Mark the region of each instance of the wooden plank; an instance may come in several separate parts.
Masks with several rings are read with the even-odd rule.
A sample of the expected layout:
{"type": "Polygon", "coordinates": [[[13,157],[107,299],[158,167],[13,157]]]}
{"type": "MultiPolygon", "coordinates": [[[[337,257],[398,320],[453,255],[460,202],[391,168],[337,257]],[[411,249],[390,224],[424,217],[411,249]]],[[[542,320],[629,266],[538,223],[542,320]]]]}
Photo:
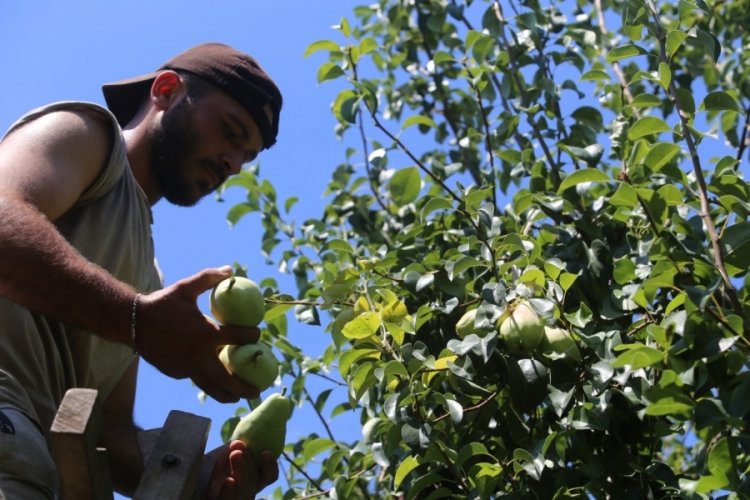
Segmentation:
{"type": "Polygon", "coordinates": [[[59,472],[61,498],[67,500],[100,500],[113,498],[111,478],[106,450],[96,447],[101,427],[101,411],[98,399],[98,391],[93,389],[75,388],[67,391],[60,405],[50,430],[54,458],[59,472]]]}
{"type": "Polygon", "coordinates": [[[149,441],[153,436],[148,436],[141,442],[142,448],[153,448],[146,460],[146,468],[133,498],[135,500],[190,500],[194,498],[204,451],[211,423],[209,419],[173,409],[168,416],[164,428],[160,430],[155,444],[151,445],[149,441]]]}
{"type": "MultiPolygon", "coordinates": [[[[146,464],[155,447],[162,429],[150,429],[140,431],[137,436],[140,452],[146,464]]],[[[215,464],[215,460],[208,455],[204,455],[202,461],[198,478],[198,484],[195,493],[192,498],[195,500],[201,498],[199,492],[207,490],[215,464]]]]}

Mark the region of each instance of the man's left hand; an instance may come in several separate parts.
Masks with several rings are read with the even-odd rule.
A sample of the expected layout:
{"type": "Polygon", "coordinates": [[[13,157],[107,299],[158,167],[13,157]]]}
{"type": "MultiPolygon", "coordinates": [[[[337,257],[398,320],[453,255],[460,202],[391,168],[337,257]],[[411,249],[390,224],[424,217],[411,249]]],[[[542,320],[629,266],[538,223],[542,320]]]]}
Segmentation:
{"type": "Polygon", "coordinates": [[[216,462],[209,482],[207,498],[211,500],[253,500],[262,489],[276,481],[279,475],[278,462],[271,452],[265,450],[260,456],[260,463],[256,462],[252,454],[241,441],[233,441],[208,453],[216,462]]]}

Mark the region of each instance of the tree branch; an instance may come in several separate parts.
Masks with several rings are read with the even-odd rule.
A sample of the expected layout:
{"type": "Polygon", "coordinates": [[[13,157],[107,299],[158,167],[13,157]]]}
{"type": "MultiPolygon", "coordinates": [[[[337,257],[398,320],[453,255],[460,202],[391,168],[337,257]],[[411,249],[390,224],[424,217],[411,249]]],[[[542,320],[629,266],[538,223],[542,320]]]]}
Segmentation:
{"type": "MultiPolygon", "coordinates": [[[[624,74],[618,61],[615,61],[612,65],[613,70],[618,79],[624,95],[628,104],[632,104],[633,96],[630,90],[624,74]]],[[[597,16],[599,28],[602,35],[602,48],[605,49],[604,43],[605,39],[609,34],[605,20],[601,0],[594,0],[595,9],[597,12],[597,16]]],[[[637,108],[631,108],[635,118],[640,118],[640,113],[637,108]]]]}
{"type": "Polygon", "coordinates": [[[492,201],[497,211],[497,200],[495,182],[495,168],[493,148],[491,138],[491,132],[486,110],[483,105],[481,94],[478,88],[472,80],[473,76],[470,69],[464,61],[464,67],[471,78],[469,80],[469,84],[476,96],[476,101],[481,113],[483,126],[485,130],[486,146],[489,157],[489,164],[492,175],[493,182],[492,201]]]}
{"type": "MultiPolygon", "coordinates": [[[[691,158],[694,172],[699,189],[700,209],[700,216],[706,228],[713,252],[714,264],[722,279],[729,300],[734,310],[739,316],[744,318],[743,309],[736,290],[732,283],[725,266],[723,252],[718,234],[711,214],[706,183],[696,145],[689,127],[686,113],[682,110],[677,95],[677,90],[673,79],[669,85],[669,92],[678,115],[691,158]]],[[[656,28],[661,61],[668,64],[669,60],[666,54],[666,36],[657,10],[652,0],[645,0],[648,6],[656,28]]]]}
{"type": "Polygon", "coordinates": [[[745,123],[739,143],[737,153],[735,159],[740,162],[745,150],[750,143],[750,103],[745,110],[745,123]]]}
{"type": "MultiPolygon", "coordinates": [[[[511,68],[510,74],[521,97],[523,108],[528,107],[528,96],[523,83],[520,79],[520,69],[504,31],[506,23],[499,0],[494,0],[493,5],[493,11],[501,26],[500,37],[503,46],[509,49],[508,52],[511,68]]],[[[557,177],[558,166],[554,159],[552,154],[541,133],[533,115],[527,112],[526,117],[535,138],[538,142],[555,176],[557,177]]]]}

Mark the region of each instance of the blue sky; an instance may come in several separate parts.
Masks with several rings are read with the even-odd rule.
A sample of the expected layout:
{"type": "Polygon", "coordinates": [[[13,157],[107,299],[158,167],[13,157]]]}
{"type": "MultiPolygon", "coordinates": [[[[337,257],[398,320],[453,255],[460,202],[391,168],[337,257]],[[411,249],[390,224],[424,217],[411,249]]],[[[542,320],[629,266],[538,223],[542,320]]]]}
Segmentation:
{"type": "MultiPolygon", "coordinates": [[[[253,54],[278,83],[285,97],[277,146],[259,156],[261,176],[273,182],[281,201],[293,195],[300,198],[290,217],[297,221],[320,215],[323,205],[322,194],[334,166],[344,159],[344,149],[333,134],[334,121],[328,109],[337,89],[330,85],[318,86],[315,75],[322,56],[302,57],[308,44],[322,38],[338,38],[332,28],[359,3],[349,0],[308,1],[276,0],[272,2],[258,0],[201,2],[195,0],[163,1],[130,0],[125,2],[39,0],[26,2],[2,2],[0,9],[0,66],[4,75],[0,82],[0,129],[4,132],[14,120],[30,109],[56,100],[81,100],[103,103],[100,84],[150,72],[176,53],[204,41],[221,41],[253,54]]],[[[293,284],[262,260],[259,249],[260,227],[257,214],[246,217],[233,229],[224,221],[227,210],[243,193],[230,189],[223,204],[210,197],[194,208],[177,208],[162,202],[154,206],[154,237],[157,255],[167,284],[205,268],[238,262],[248,267],[250,278],[276,277],[284,291],[294,294],[293,284]]],[[[233,414],[237,406],[198,401],[196,388],[188,381],[173,381],[142,364],[136,415],[137,422],[145,428],[160,427],[172,408],[190,412],[213,419],[208,448],[220,445],[219,430],[224,420],[233,414]]],[[[329,340],[322,327],[300,326],[290,317],[291,340],[312,356],[323,351],[329,340]]],[[[288,439],[320,430],[308,427],[309,418],[299,410],[289,425],[288,439]]],[[[200,298],[200,305],[207,313],[207,294],[200,298]]]]}

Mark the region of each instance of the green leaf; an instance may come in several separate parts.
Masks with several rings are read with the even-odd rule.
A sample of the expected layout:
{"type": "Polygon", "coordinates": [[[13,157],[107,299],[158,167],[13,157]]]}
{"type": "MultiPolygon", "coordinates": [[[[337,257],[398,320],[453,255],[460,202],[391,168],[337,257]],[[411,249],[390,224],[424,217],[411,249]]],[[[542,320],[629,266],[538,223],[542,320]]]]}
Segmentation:
{"type": "Polygon", "coordinates": [[[606,57],[606,61],[609,63],[615,62],[624,59],[641,55],[647,54],[647,52],[642,48],[634,44],[626,44],[616,47],[612,48],[609,52],[606,57]]]}
{"type": "Polygon", "coordinates": [[[328,80],[332,80],[344,75],[345,74],[342,68],[336,64],[332,62],[327,62],[321,65],[317,73],[317,78],[318,84],[328,80]]]}
{"type": "Polygon", "coordinates": [[[485,188],[471,191],[466,197],[466,209],[470,214],[474,215],[479,208],[485,200],[489,199],[493,192],[493,188],[485,188]]]}
{"type": "Polygon", "coordinates": [[[680,398],[673,396],[664,396],[654,402],[649,404],[645,410],[646,414],[654,416],[660,416],[671,415],[687,417],[692,413],[693,406],[680,398]]]}
{"type": "Polygon", "coordinates": [[[722,235],[721,240],[725,253],[724,258],[727,264],[735,268],[746,270],[750,265],[750,222],[744,221],[732,225],[725,229],[722,235]]]}
{"type": "Polygon", "coordinates": [[[346,351],[339,356],[339,372],[343,378],[348,377],[349,371],[352,366],[361,361],[367,359],[379,359],[381,355],[380,350],[369,348],[353,348],[346,351]]]}
{"type": "Polygon", "coordinates": [[[562,272],[559,278],[560,285],[563,289],[563,291],[568,291],[575,282],[579,276],[578,274],[574,274],[566,272],[562,272]]]}
{"type": "Polygon", "coordinates": [[[362,313],[358,316],[349,322],[343,327],[342,332],[345,337],[351,339],[360,339],[369,337],[378,331],[382,324],[382,320],[380,315],[378,312],[370,311],[362,313]]]}
{"type": "Polygon", "coordinates": [[[716,91],[707,95],[700,107],[701,110],[718,111],[740,111],[740,107],[736,100],[729,94],[723,91],[716,91]]]}
{"type": "Polygon", "coordinates": [[[398,488],[401,484],[407,475],[420,465],[419,457],[412,456],[408,456],[401,462],[396,470],[394,477],[394,488],[398,488]]]}
{"type": "Polygon", "coordinates": [[[632,370],[648,367],[663,361],[664,357],[664,353],[656,349],[640,344],[624,344],[618,347],[628,350],[618,356],[611,365],[616,368],[622,368],[628,365],[632,370]]]}
{"type": "Polygon", "coordinates": [[[371,37],[367,37],[362,40],[359,47],[361,55],[364,55],[374,51],[378,50],[379,46],[376,40],[371,37]]]}
{"type": "Polygon", "coordinates": [[[255,210],[254,207],[247,203],[238,203],[231,207],[227,214],[227,220],[230,226],[235,226],[243,216],[255,210]]]}
{"type": "Polygon", "coordinates": [[[374,375],[374,362],[364,362],[356,367],[351,375],[348,379],[350,401],[353,403],[359,402],[362,397],[377,381],[376,377],[374,375]]]}
{"type": "Polygon", "coordinates": [[[314,53],[322,50],[335,51],[340,51],[341,49],[338,44],[331,40],[319,40],[309,44],[304,53],[304,57],[308,57],[314,53]]]}
{"type": "Polygon", "coordinates": [[[665,143],[661,142],[653,145],[644,158],[643,163],[653,171],[655,172],[659,171],[662,167],[670,162],[681,150],[679,146],[673,143],[665,143]]]}
{"type": "Polygon", "coordinates": [[[708,469],[712,476],[730,478],[734,473],[734,466],[732,458],[732,451],[730,445],[730,440],[726,437],[722,437],[711,449],[708,455],[708,469]]]}
{"type": "Polygon", "coordinates": [[[638,203],[638,195],[636,190],[629,184],[625,182],[620,182],[616,191],[609,200],[610,204],[617,206],[621,206],[629,208],[634,208],[638,203]]]}
{"type": "Polygon", "coordinates": [[[322,253],[329,250],[334,251],[341,251],[350,254],[354,254],[355,252],[351,245],[346,241],[342,239],[333,239],[328,241],[321,247],[320,252],[322,253]]]}
{"type": "Polygon", "coordinates": [[[714,63],[718,63],[721,53],[721,44],[717,37],[713,34],[700,29],[696,29],[697,44],[705,49],[712,58],[714,63]]]}
{"type": "Polygon", "coordinates": [[[646,116],[637,120],[630,129],[628,133],[628,139],[633,141],[649,135],[656,134],[663,132],[671,131],[671,129],[665,121],[659,118],[651,116],[646,116]]]}
{"type": "Polygon", "coordinates": [[[607,81],[611,79],[610,75],[606,71],[600,70],[590,70],[585,73],[580,77],[580,81],[607,81]]]}
{"type": "Polygon", "coordinates": [[[484,455],[491,459],[492,456],[482,442],[471,442],[462,446],[457,455],[456,465],[460,467],[467,461],[479,456],[484,455]]]}
{"type": "Polygon", "coordinates": [[[671,59],[674,55],[679,49],[689,34],[680,30],[672,30],[668,32],[666,39],[666,54],[668,59],[671,59]]]}
{"type": "Polygon", "coordinates": [[[607,182],[612,180],[608,175],[599,170],[590,168],[588,169],[583,169],[575,171],[569,175],[562,181],[558,190],[558,194],[562,194],[567,189],[581,183],[592,182],[607,182]]]}
{"type": "Polygon", "coordinates": [[[284,315],[293,308],[293,304],[276,304],[266,310],[264,316],[264,321],[268,322],[276,318],[284,315]]]}
{"type": "Polygon", "coordinates": [[[659,80],[660,84],[665,91],[669,91],[669,87],[672,79],[671,70],[668,64],[661,62],[658,69],[659,80]]]}
{"type": "Polygon", "coordinates": [[[415,201],[418,196],[421,189],[421,178],[417,167],[409,167],[396,172],[389,181],[388,187],[392,200],[399,206],[403,206],[415,201]]]}
{"type": "Polygon", "coordinates": [[[406,129],[413,125],[422,125],[427,126],[433,128],[437,127],[436,123],[430,118],[426,116],[422,115],[415,115],[408,118],[403,122],[402,126],[402,130],[406,129]]]}
{"type": "Polygon", "coordinates": [[[439,210],[443,210],[448,209],[452,207],[452,203],[449,199],[441,197],[432,197],[425,204],[422,209],[420,213],[420,217],[423,224],[426,220],[428,215],[434,211],[439,210]]]}
{"type": "Polygon", "coordinates": [[[307,462],[319,454],[327,450],[336,446],[335,442],[327,438],[313,438],[305,441],[302,450],[302,455],[307,462]]]}
{"type": "Polygon", "coordinates": [[[639,108],[656,107],[661,105],[663,101],[655,95],[647,93],[636,95],[631,104],[634,107],[639,108]]]}

